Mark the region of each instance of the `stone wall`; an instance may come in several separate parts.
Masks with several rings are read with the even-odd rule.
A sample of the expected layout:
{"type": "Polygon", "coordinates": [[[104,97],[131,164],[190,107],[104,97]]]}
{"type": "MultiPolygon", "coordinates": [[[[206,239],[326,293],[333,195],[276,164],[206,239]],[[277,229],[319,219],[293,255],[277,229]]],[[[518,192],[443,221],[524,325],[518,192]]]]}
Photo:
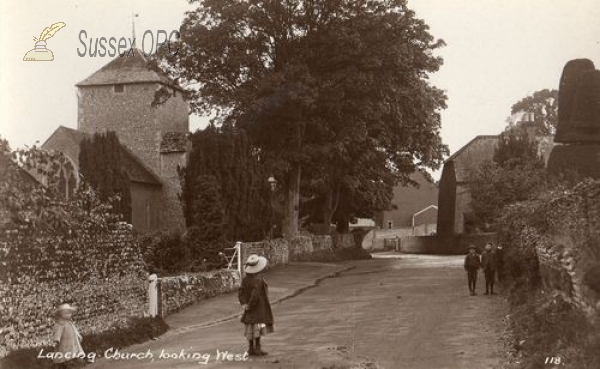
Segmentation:
{"type": "Polygon", "coordinates": [[[444,253],[438,241],[438,237],[434,236],[420,236],[414,237],[411,236],[407,237],[400,237],[400,249],[402,253],[419,254],[440,254],[444,253]]]}
{"type": "Polygon", "coordinates": [[[385,249],[386,239],[391,240],[396,238],[412,236],[413,234],[413,230],[411,226],[406,228],[400,228],[388,230],[386,229],[382,229],[372,230],[367,233],[363,239],[362,244],[362,248],[372,251],[380,251],[385,249]]]}
{"type": "Polygon", "coordinates": [[[505,266],[509,277],[518,278],[523,288],[538,288],[540,280],[543,289],[550,294],[560,294],[567,301],[578,307],[589,316],[598,318],[600,313],[600,276],[596,275],[600,267],[600,181],[586,181],[571,189],[562,188],[548,191],[536,199],[508,207],[500,220],[499,239],[505,250],[505,266]]]}
{"type": "Polygon", "coordinates": [[[91,233],[83,230],[67,235],[40,235],[32,236],[33,232],[26,227],[9,224],[0,231],[0,328],[0,356],[13,349],[32,347],[48,344],[54,323],[53,311],[60,303],[69,302],[79,308],[75,319],[82,334],[96,333],[108,330],[117,325],[125,327],[131,317],[142,317],[146,308],[146,284],[147,274],[131,226],[123,224],[111,231],[91,233]]]}
{"type": "Polygon", "coordinates": [[[243,243],[242,248],[242,261],[245,261],[250,254],[257,254],[266,257],[269,261],[269,266],[272,267],[289,263],[289,243],[284,239],[274,239],[272,240],[267,240],[259,242],[247,243],[243,243]]]}
{"type": "Polygon", "coordinates": [[[335,247],[334,241],[337,237],[333,238],[328,235],[322,235],[320,236],[313,235],[309,236],[298,236],[291,242],[289,250],[289,261],[309,261],[314,253],[332,252],[335,247]]]}
{"type": "Polygon", "coordinates": [[[313,253],[314,249],[311,237],[309,236],[298,236],[291,241],[289,248],[289,257],[291,261],[295,261],[304,260],[305,256],[313,253]]]}
{"type": "Polygon", "coordinates": [[[350,233],[337,233],[333,235],[333,248],[336,249],[348,248],[355,247],[354,235],[350,233]]]}
{"type": "Polygon", "coordinates": [[[313,252],[325,251],[332,250],[333,246],[332,239],[332,237],[328,235],[323,235],[325,236],[311,236],[311,240],[313,252]]]}
{"type": "MultiPolygon", "coordinates": [[[[162,277],[158,279],[159,303],[158,311],[160,315],[166,316],[208,298],[233,291],[238,288],[241,281],[239,272],[230,270],[221,270],[212,272],[187,274],[176,276],[162,277]]],[[[242,244],[241,259],[245,261],[250,254],[256,254],[266,257],[269,261],[269,268],[287,264],[291,261],[297,261],[310,260],[312,254],[333,251],[332,236],[298,236],[291,242],[281,239],[269,240],[242,244]]],[[[336,236],[338,247],[354,247],[352,234],[336,236]]]]}
{"type": "Polygon", "coordinates": [[[573,209],[571,222],[576,223],[568,226],[560,225],[550,233],[544,236],[546,242],[539,242],[536,249],[540,267],[540,274],[544,288],[550,291],[557,291],[584,311],[590,316],[597,317],[600,313],[600,285],[593,288],[584,281],[586,273],[592,269],[600,267],[600,182],[589,182],[578,187],[571,193],[565,195],[567,199],[574,200],[569,206],[573,209]]]}
{"type": "Polygon", "coordinates": [[[224,270],[211,272],[188,274],[178,276],[164,277],[158,279],[160,308],[158,310],[160,315],[165,316],[176,312],[186,307],[194,304],[206,299],[236,290],[240,284],[240,276],[236,271],[224,270]]]}

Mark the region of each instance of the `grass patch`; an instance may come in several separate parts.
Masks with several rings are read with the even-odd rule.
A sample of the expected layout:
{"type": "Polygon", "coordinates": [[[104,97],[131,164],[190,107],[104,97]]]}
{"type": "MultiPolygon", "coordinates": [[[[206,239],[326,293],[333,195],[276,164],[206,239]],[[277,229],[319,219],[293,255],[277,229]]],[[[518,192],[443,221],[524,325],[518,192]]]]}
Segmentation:
{"type": "MultiPolygon", "coordinates": [[[[108,331],[96,334],[84,335],[82,343],[83,348],[86,353],[96,353],[97,358],[101,357],[107,349],[112,348],[119,349],[153,339],[163,334],[168,330],[168,326],[162,318],[133,318],[127,328],[114,328],[108,331]]],[[[0,368],[21,369],[50,369],[54,368],[53,363],[48,359],[38,359],[37,356],[42,348],[46,352],[53,352],[53,347],[38,347],[12,351],[4,358],[0,360],[0,368]]]]}

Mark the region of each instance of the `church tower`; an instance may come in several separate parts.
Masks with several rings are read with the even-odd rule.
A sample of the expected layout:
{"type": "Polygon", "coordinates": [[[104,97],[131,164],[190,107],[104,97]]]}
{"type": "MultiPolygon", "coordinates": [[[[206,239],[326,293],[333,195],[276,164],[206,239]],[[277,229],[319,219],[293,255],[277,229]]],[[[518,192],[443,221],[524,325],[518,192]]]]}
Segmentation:
{"type": "MultiPolygon", "coordinates": [[[[85,134],[102,133],[109,131],[114,131],[123,145],[150,171],[161,181],[160,207],[157,224],[160,229],[183,229],[185,225],[183,214],[178,196],[181,191],[177,167],[186,165],[187,137],[189,130],[189,108],[183,97],[183,90],[165,75],[152,69],[148,61],[140,50],[119,56],[84,80],[77,84],[78,106],[77,130],[85,134]],[[167,89],[172,96],[161,104],[152,106],[158,89],[167,89]]],[[[148,212],[148,199],[137,201],[135,196],[143,196],[143,188],[134,192],[132,187],[132,205],[134,214],[148,212]]],[[[152,195],[152,201],[157,202],[156,195],[152,195]]]]}

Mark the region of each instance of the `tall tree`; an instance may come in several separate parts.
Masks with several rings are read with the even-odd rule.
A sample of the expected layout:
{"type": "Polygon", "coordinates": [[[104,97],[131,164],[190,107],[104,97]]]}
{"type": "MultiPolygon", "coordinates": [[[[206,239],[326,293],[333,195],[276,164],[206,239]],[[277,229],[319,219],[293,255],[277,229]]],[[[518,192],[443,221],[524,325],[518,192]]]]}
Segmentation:
{"type": "Polygon", "coordinates": [[[211,124],[207,129],[196,131],[192,136],[192,149],[186,167],[181,171],[182,181],[182,198],[187,226],[199,225],[196,219],[200,192],[205,187],[199,186],[197,182],[200,177],[209,177],[214,179],[218,185],[217,189],[223,208],[223,222],[226,226],[219,228],[224,232],[223,236],[230,241],[240,240],[251,241],[262,239],[268,231],[268,175],[260,163],[258,154],[254,151],[244,131],[226,127],[218,128],[211,124]]]}
{"type": "Polygon", "coordinates": [[[106,202],[111,201],[117,213],[122,214],[125,221],[131,222],[131,195],[129,181],[124,165],[122,157],[122,147],[115,132],[110,131],[104,134],[96,133],[90,139],[86,138],[80,143],[79,164],[80,172],[84,181],[90,185],[97,193],[100,199],[106,202]],[[116,201],[112,202],[115,197],[116,201]]]}
{"type": "Polygon", "coordinates": [[[522,99],[513,105],[511,109],[511,114],[526,113],[532,113],[534,116],[534,121],[538,128],[538,134],[547,135],[555,133],[558,122],[558,91],[553,89],[553,90],[544,89],[533,93],[533,94],[522,99]]]}
{"type": "MultiPolygon", "coordinates": [[[[320,195],[326,198],[338,198],[343,191],[355,198],[364,191],[391,191],[392,183],[404,180],[418,167],[437,168],[446,150],[439,137],[440,119],[439,110],[445,107],[445,93],[429,84],[428,74],[437,71],[443,61],[432,53],[444,43],[432,37],[426,24],[407,7],[405,0],[374,1],[339,0],[205,0],[198,3],[198,8],[187,16],[182,25],[179,52],[176,56],[165,55],[161,62],[177,81],[190,86],[191,107],[197,112],[217,112],[219,122],[244,127],[287,193],[283,232],[287,238],[297,235],[301,176],[315,179],[326,173],[320,195]]],[[[376,196],[369,192],[370,201],[376,196]]]]}

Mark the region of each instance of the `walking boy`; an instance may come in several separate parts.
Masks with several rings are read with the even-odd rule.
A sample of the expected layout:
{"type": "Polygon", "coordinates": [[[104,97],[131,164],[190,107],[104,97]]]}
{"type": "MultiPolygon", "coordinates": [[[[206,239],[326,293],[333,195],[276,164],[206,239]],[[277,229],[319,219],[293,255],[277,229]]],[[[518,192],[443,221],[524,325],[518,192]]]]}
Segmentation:
{"type": "Polygon", "coordinates": [[[469,248],[468,253],[465,258],[464,267],[467,272],[468,280],[468,285],[471,297],[472,296],[476,295],[475,290],[478,270],[481,266],[480,257],[476,252],[476,248],[474,245],[470,245],[469,248]]]}
{"type": "Polygon", "coordinates": [[[485,278],[486,282],[486,290],[485,295],[491,294],[494,295],[494,285],[495,277],[497,266],[497,258],[496,254],[492,249],[492,244],[488,242],[485,246],[485,250],[482,255],[481,261],[481,265],[484,271],[485,278]]]}

